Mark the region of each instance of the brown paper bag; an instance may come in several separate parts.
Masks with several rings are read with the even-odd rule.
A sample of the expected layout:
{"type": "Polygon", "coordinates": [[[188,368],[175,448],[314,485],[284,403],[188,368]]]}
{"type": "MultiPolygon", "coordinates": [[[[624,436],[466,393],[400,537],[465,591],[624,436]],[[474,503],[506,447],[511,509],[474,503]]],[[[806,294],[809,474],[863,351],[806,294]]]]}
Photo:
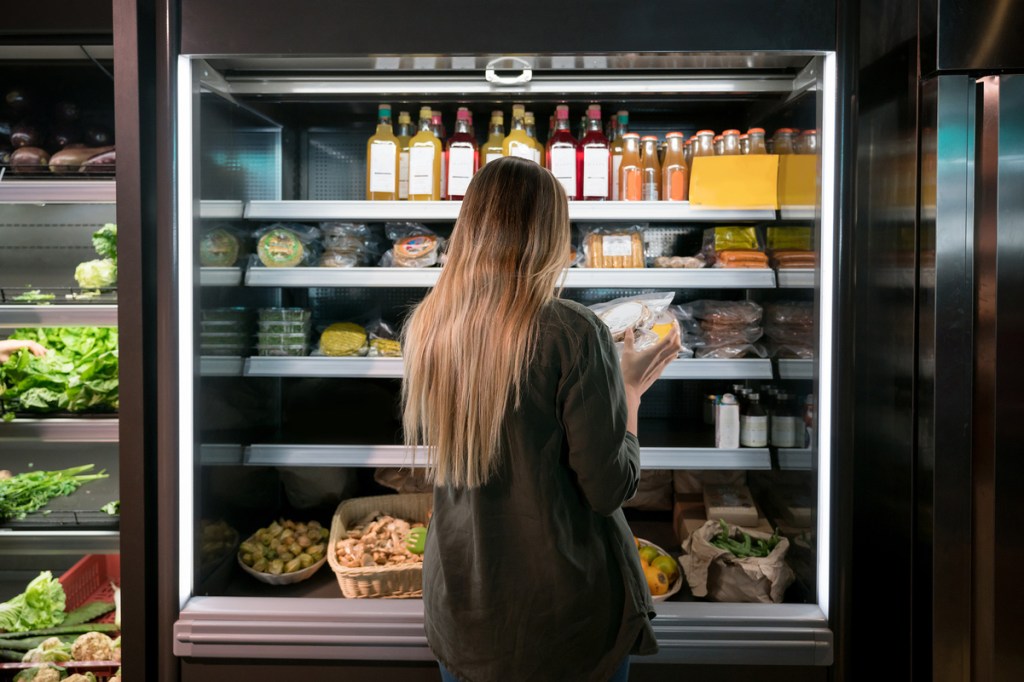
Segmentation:
{"type": "Polygon", "coordinates": [[[669,470],[652,470],[642,470],[636,494],[622,504],[622,508],[631,508],[649,511],[668,511],[672,509],[673,501],[673,492],[672,488],[673,472],[669,470]]]}
{"type": "MultiPolygon", "coordinates": [[[[740,558],[711,544],[711,540],[721,531],[718,520],[710,520],[689,536],[683,544],[684,554],[680,561],[694,597],[706,597],[712,601],[752,603],[781,603],[785,592],[794,579],[794,573],[785,561],[785,556],[789,548],[789,541],[784,537],[766,558],[740,558]]],[[[771,535],[756,531],[747,531],[751,538],[768,540],[771,535]]],[[[730,526],[730,533],[736,533],[736,526],[730,526]]]]}
{"type": "Polygon", "coordinates": [[[375,470],[374,480],[381,485],[391,488],[402,494],[431,492],[434,484],[428,479],[426,469],[422,468],[396,467],[380,467],[375,470]]]}

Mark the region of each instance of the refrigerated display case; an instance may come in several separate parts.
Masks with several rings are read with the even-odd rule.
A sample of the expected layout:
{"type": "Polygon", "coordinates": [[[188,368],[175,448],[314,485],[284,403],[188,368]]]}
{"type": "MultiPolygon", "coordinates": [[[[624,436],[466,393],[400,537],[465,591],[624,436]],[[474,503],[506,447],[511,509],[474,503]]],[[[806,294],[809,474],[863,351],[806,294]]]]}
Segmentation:
{"type": "MultiPolygon", "coordinates": [[[[646,134],[740,127],[816,129],[821,136],[814,204],[761,209],[700,208],[685,202],[570,202],[573,227],[643,225],[647,257],[699,252],[704,230],[715,226],[811,227],[818,267],[810,270],[740,269],[567,269],[563,296],[588,304],[642,292],[673,292],[676,304],[705,299],[770,303],[793,300],[811,303],[815,315],[814,358],[676,359],[643,403],[640,428],[641,466],[648,472],[732,472],[731,480],[746,480],[769,522],[791,537],[795,581],[780,604],[715,603],[694,598],[687,587],[657,606],[658,655],[636,663],[763,663],[826,667],[832,659],[829,605],[831,566],[833,270],[835,245],[836,57],[832,51],[757,54],[652,54],[404,55],[315,59],[183,54],[176,61],[175,242],[178,258],[174,297],[176,428],[177,490],[177,619],[173,652],[184,659],[329,659],[429,661],[419,600],[344,599],[328,566],[306,582],[283,587],[260,584],[238,567],[234,552],[205,556],[201,527],[226,523],[242,539],[275,518],[316,518],[326,525],[339,499],[380,493],[374,469],[409,466],[396,418],[400,358],[265,357],[250,348],[233,356],[203,355],[203,319],[210,311],[227,308],[299,307],[311,310],[314,330],[333,322],[381,317],[393,325],[437,281],[438,268],[265,267],[243,256],[234,267],[201,267],[200,240],[210,230],[222,227],[245,237],[267,223],[341,221],[362,223],[419,222],[444,235],[458,216],[459,202],[365,202],[365,149],[379,102],[413,112],[421,103],[435,105],[450,122],[458,105],[470,108],[478,124],[492,111],[523,101],[543,119],[564,101],[575,115],[593,101],[607,111],[629,109],[631,130],[646,134]],[[715,448],[713,431],[702,421],[703,399],[738,384],[779,386],[816,400],[807,448],[715,448]]],[[[636,534],[681,553],[671,509],[626,511],[636,534]]]]}

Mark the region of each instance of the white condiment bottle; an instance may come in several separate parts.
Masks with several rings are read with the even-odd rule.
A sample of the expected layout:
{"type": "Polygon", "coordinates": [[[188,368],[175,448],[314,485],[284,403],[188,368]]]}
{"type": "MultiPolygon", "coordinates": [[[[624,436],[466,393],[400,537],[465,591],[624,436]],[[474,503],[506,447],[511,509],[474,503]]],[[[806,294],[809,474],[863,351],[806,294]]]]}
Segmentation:
{"type": "Polygon", "coordinates": [[[740,414],[739,405],[732,394],[727,393],[721,396],[717,404],[715,428],[715,444],[716,448],[737,449],[740,445],[740,414]]]}

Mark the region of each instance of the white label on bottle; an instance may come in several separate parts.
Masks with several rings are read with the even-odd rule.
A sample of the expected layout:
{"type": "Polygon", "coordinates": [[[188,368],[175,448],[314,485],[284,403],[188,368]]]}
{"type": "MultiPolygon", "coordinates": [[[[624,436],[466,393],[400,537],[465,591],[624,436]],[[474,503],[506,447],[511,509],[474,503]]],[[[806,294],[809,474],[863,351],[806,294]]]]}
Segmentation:
{"type": "Polygon", "coordinates": [[[533,152],[533,161],[539,165],[541,164],[541,153],[539,149],[534,149],[533,152]]]}
{"type": "Polygon", "coordinates": [[[503,153],[499,152],[490,152],[486,154],[485,165],[490,162],[494,161],[503,157],[503,153]]]}
{"type": "Polygon", "coordinates": [[[627,235],[606,235],[602,237],[602,244],[603,256],[608,257],[628,257],[632,255],[633,249],[633,239],[627,235]]]}
{"type": "Polygon", "coordinates": [[[509,148],[510,156],[521,158],[528,160],[534,160],[535,150],[528,145],[518,142],[513,141],[509,143],[509,148]]]}
{"type": "Polygon", "coordinates": [[[409,192],[409,150],[400,151],[399,166],[399,199],[407,199],[409,192]]]}
{"type": "Polygon", "coordinates": [[[596,197],[607,198],[609,194],[609,157],[610,153],[607,148],[584,148],[584,160],[583,195],[587,197],[596,197]]]}
{"type": "Polygon", "coordinates": [[[459,197],[464,196],[473,174],[473,166],[474,150],[470,147],[454,147],[449,150],[448,167],[448,180],[447,184],[449,195],[459,197]]]}
{"type": "Polygon", "coordinates": [[[391,141],[374,141],[370,150],[370,192],[395,192],[396,158],[396,144],[391,141]]]}
{"type": "Polygon", "coordinates": [[[771,419],[771,445],[778,447],[789,448],[795,447],[794,423],[795,419],[791,416],[773,416],[771,419]]]}
{"type": "Polygon", "coordinates": [[[612,200],[620,200],[619,175],[619,171],[622,161],[622,154],[617,154],[612,156],[612,200]]]}
{"type": "Polygon", "coordinates": [[[569,147],[553,147],[551,150],[551,172],[562,185],[570,199],[575,198],[577,188],[576,169],[577,171],[576,158],[576,149],[569,147]]]}
{"type": "Polygon", "coordinates": [[[409,178],[409,194],[413,196],[418,195],[432,195],[434,191],[434,159],[435,147],[431,145],[410,147],[409,178]]]}
{"type": "Polygon", "coordinates": [[[767,447],[768,443],[768,420],[767,416],[741,416],[740,421],[740,442],[743,447],[767,447]]]}

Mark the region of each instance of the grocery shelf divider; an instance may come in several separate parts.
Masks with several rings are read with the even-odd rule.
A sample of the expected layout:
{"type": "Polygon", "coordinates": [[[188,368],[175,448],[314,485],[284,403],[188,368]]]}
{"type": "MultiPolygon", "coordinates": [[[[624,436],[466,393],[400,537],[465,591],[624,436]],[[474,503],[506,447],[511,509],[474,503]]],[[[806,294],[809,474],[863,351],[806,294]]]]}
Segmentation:
{"type": "Polygon", "coordinates": [[[780,470],[795,471],[811,471],[813,468],[813,451],[809,448],[779,448],[777,452],[778,465],[780,470]]]}
{"type": "Polygon", "coordinates": [[[44,204],[116,203],[116,183],[113,179],[107,180],[62,180],[58,179],[36,180],[14,180],[7,177],[0,181],[0,204],[11,203],[44,204]]]}
{"type": "Polygon", "coordinates": [[[10,422],[0,422],[0,440],[55,442],[117,442],[119,435],[119,422],[117,418],[20,418],[10,422]]]}
{"type": "Polygon", "coordinates": [[[28,555],[33,556],[75,556],[85,554],[115,554],[119,552],[120,535],[119,531],[50,530],[40,531],[25,531],[0,529],[0,556],[28,555]]]}
{"type": "Polygon", "coordinates": [[[795,205],[783,206],[780,210],[780,215],[783,220],[814,220],[816,215],[816,206],[812,205],[805,205],[801,206],[795,205]]]}
{"type": "MultiPolygon", "coordinates": [[[[413,463],[412,454],[406,447],[399,445],[312,445],[290,444],[255,444],[245,448],[244,464],[254,466],[301,466],[411,467],[413,463]]],[[[673,447],[640,447],[641,467],[647,469],[756,470],[771,470],[770,451],[766,448],[747,448],[733,449],[673,447]]],[[[425,462],[425,454],[416,453],[416,464],[421,467],[425,462]]]]}
{"type": "Polygon", "coordinates": [[[811,268],[804,269],[786,268],[779,268],[776,273],[779,288],[814,288],[815,284],[815,270],[811,268]]]}
{"type": "Polygon", "coordinates": [[[243,271],[241,267],[202,267],[200,270],[200,286],[240,286],[243,281],[243,271]]]}
{"type": "Polygon", "coordinates": [[[199,446],[199,460],[201,465],[206,466],[232,466],[244,464],[244,449],[242,445],[238,444],[203,444],[199,446]]]}
{"type": "MultiPolygon", "coordinates": [[[[658,268],[623,269],[573,268],[566,271],[564,282],[565,288],[661,288],[672,289],[775,288],[775,272],[770,269],[739,269],[717,268],[694,269],[658,268]]],[[[377,267],[343,268],[315,267],[280,268],[254,267],[245,271],[246,286],[275,287],[343,287],[422,288],[434,286],[440,276],[441,268],[393,268],[377,267]]]]}
{"type": "Polygon", "coordinates": [[[200,359],[200,375],[204,377],[215,377],[242,376],[245,361],[242,357],[228,356],[224,357],[214,356],[202,356],[200,359]]]}
{"type": "Polygon", "coordinates": [[[808,359],[778,359],[778,371],[780,379],[814,379],[814,360],[808,359]]]}
{"type": "Polygon", "coordinates": [[[116,326],[118,322],[117,305],[69,305],[11,304],[9,305],[0,305],[0,328],[11,328],[29,326],[116,326]]]}
{"type": "MultiPolygon", "coordinates": [[[[403,374],[403,362],[401,358],[362,358],[309,356],[305,357],[252,357],[245,360],[244,375],[252,377],[301,377],[376,378],[401,378],[403,374]]],[[[773,379],[771,361],[766,359],[679,359],[672,362],[665,371],[661,379],[773,379]]],[[[233,358],[202,358],[203,376],[216,375],[205,368],[222,367],[226,369],[233,358]]]]}
{"type": "MultiPolygon", "coordinates": [[[[462,201],[328,201],[300,200],[296,201],[250,201],[245,204],[244,217],[250,220],[290,220],[309,221],[332,220],[368,220],[453,221],[457,219],[462,201]]],[[[771,222],[776,219],[776,211],[768,209],[709,209],[693,207],[687,202],[569,201],[569,220],[630,221],[676,221],[699,222],[742,221],[771,222]]]]}
{"type": "Polygon", "coordinates": [[[200,202],[199,213],[199,218],[204,219],[236,220],[244,217],[244,205],[242,201],[230,200],[204,200],[200,202]]]}

